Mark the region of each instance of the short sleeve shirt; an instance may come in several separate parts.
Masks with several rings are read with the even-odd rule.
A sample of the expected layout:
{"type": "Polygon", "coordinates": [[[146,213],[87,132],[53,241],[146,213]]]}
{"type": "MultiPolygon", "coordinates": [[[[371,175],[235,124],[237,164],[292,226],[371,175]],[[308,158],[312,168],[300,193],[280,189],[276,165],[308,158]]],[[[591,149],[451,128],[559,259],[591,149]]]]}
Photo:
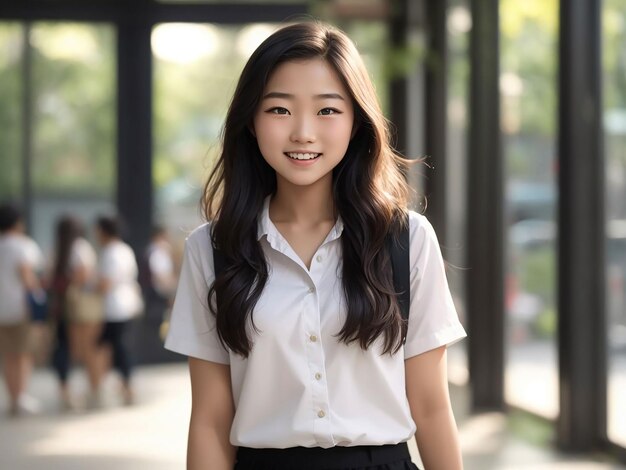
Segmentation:
{"type": "Polygon", "coordinates": [[[94,284],[97,265],[97,256],[95,251],[91,244],[84,238],[78,238],[73,243],[71,247],[69,261],[69,266],[72,271],[81,268],[86,271],[86,276],[87,284],[89,285],[94,284]]]}
{"type": "Polygon", "coordinates": [[[19,271],[21,265],[29,265],[34,272],[40,271],[43,267],[43,256],[37,244],[27,236],[19,234],[7,234],[0,237],[0,324],[15,324],[28,319],[26,300],[26,290],[22,282],[19,271]]]}
{"type": "Polygon", "coordinates": [[[128,245],[118,240],[111,242],[104,247],[100,256],[98,272],[99,276],[108,280],[111,284],[110,289],[104,294],[104,312],[106,321],[117,322],[130,320],[141,312],[143,305],[140,288],[137,280],[138,270],[136,259],[133,251],[128,245]]]}
{"type": "Polygon", "coordinates": [[[258,219],[258,238],[269,265],[269,279],[254,310],[254,322],[259,331],[253,335],[253,346],[247,360],[223,347],[217,336],[214,317],[208,309],[208,289],[215,279],[209,223],[199,227],[186,240],[182,269],[165,346],[170,350],[205,360],[230,365],[235,412],[230,438],[232,445],[258,448],[321,447],[394,444],[410,440],[416,429],[411,416],[405,388],[404,360],[435,348],[453,343],[466,336],[453,304],[436,235],[427,218],[415,212],[410,211],[410,280],[411,292],[410,315],[406,343],[397,354],[381,354],[381,337],[366,352],[355,342],[346,345],[335,338],[346,318],[346,308],[340,276],[342,263],[340,236],[344,227],[340,217],[315,254],[309,270],[269,219],[269,195],[258,219]]]}

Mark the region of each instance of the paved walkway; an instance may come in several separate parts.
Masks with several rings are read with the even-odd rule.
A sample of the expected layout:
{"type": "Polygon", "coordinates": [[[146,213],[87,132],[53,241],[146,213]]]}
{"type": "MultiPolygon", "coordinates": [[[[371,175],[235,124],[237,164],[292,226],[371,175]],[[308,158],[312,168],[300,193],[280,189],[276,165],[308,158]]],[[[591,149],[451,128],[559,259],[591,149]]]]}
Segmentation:
{"type": "MultiPolygon", "coordinates": [[[[30,394],[41,401],[42,413],[13,420],[0,414],[0,470],[32,470],[36,469],[57,470],[99,469],[134,470],[184,469],[187,426],[190,409],[189,383],[186,366],[182,364],[139,367],[136,376],[137,405],[130,407],[120,407],[117,391],[118,384],[114,376],[110,376],[105,383],[105,399],[102,409],[91,411],[80,409],[68,413],[59,411],[55,398],[56,387],[54,376],[47,370],[38,370],[33,377],[30,388],[30,394]]],[[[626,469],[591,459],[583,460],[568,459],[524,442],[507,432],[508,422],[501,414],[485,414],[469,417],[465,415],[467,394],[461,389],[454,388],[454,399],[463,449],[466,470],[583,470],[626,469]]],[[[79,371],[71,377],[71,386],[79,392],[86,390],[85,378],[79,371]]],[[[5,391],[0,390],[0,408],[6,407],[5,391]]],[[[412,448],[418,462],[417,451],[412,448]]]]}

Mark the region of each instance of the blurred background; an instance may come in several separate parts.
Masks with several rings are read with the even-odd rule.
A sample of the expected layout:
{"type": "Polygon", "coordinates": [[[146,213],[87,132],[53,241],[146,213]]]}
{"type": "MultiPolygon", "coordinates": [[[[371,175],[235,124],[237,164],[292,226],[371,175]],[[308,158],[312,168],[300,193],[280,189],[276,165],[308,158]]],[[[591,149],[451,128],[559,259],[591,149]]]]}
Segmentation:
{"type": "MultiPolygon", "coordinates": [[[[202,221],[198,207],[204,181],[219,150],[219,133],[238,75],[253,49],[279,26],[309,14],[346,30],[361,52],[394,130],[396,148],[412,159],[427,155],[427,164],[407,176],[418,195],[413,206],[427,215],[438,232],[456,305],[470,338],[449,349],[449,374],[468,469],[561,468],[620,468],[626,461],[626,4],[623,0],[273,0],[168,0],[22,0],[0,6],[0,200],[20,203],[31,235],[48,257],[53,249],[53,225],[68,210],[90,225],[100,212],[118,212],[126,223],[126,239],[140,259],[149,242],[151,226],[158,223],[167,229],[177,261],[186,235],[202,221]]],[[[64,415],[49,411],[17,423],[0,416],[0,468],[36,468],[48,459],[46,468],[109,468],[162,468],[181,468],[184,460],[189,388],[183,359],[161,349],[158,323],[144,317],[137,326],[139,404],[130,410],[64,415]],[[132,448],[119,439],[119,423],[126,423],[129,431],[146,438],[132,448]],[[108,454],[87,438],[82,429],[95,429],[108,439],[108,454]]],[[[30,393],[45,404],[54,390],[44,359],[33,376],[30,393]]]]}

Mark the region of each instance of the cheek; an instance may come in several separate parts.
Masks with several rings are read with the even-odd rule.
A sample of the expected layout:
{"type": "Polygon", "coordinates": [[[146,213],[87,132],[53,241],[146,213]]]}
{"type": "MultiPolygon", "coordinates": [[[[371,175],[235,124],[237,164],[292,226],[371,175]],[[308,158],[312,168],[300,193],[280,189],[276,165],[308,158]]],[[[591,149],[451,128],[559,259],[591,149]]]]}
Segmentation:
{"type": "Polygon", "coordinates": [[[264,148],[268,149],[277,145],[282,145],[285,137],[285,126],[278,122],[270,122],[266,120],[260,119],[255,122],[255,131],[258,144],[263,153],[264,148]]]}
{"type": "Polygon", "coordinates": [[[343,121],[336,122],[328,126],[325,133],[328,140],[335,143],[338,146],[347,147],[351,136],[353,123],[349,120],[341,120],[343,121]]]}

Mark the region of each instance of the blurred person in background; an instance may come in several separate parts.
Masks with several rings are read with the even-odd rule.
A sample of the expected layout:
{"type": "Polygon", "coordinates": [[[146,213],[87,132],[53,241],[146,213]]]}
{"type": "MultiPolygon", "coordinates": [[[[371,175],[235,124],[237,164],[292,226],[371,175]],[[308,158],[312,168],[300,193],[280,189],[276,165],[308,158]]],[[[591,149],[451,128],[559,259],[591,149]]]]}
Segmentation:
{"type": "Polygon", "coordinates": [[[22,413],[33,413],[38,411],[39,405],[34,399],[25,394],[33,363],[33,355],[35,344],[27,298],[28,294],[38,292],[41,288],[37,273],[43,265],[43,257],[37,244],[24,233],[25,230],[21,214],[17,208],[3,203],[0,207],[0,353],[2,360],[3,378],[9,394],[9,413],[12,417],[22,413]]]}
{"type": "Polygon", "coordinates": [[[66,215],[59,219],[56,229],[54,264],[51,277],[50,288],[52,294],[51,311],[55,326],[55,336],[56,340],[52,358],[53,366],[60,381],[60,396],[63,407],[69,410],[73,405],[68,385],[68,376],[72,361],[80,362],[85,366],[92,392],[96,393],[98,384],[97,341],[101,330],[102,316],[102,297],[94,291],[95,287],[96,254],[92,246],[84,237],[84,231],[80,222],[72,216],[66,215]]]}
{"type": "Polygon", "coordinates": [[[177,282],[173,252],[166,229],[161,226],[154,226],[152,233],[151,241],[146,250],[142,264],[141,275],[146,305],[146,319],[157,324],[157,327],[167,320],[167,313],[170,309],[177,282]]]}
{"type": "MultiPolygon", "coordinates": [[[[134,401],[134,395],[131,386],[132,360],[131,346],[132,320],[143,311],[143,302],[138,281],[138,268],[135,256],[130,246],[122,241],[119,221],[115,217],[102,216],[97,219],[96,226],[96,236],[101,249],[98,266],[98,283],[99,291],[104,295],[104,327],[99,339],[100,351],[101,377],[108,368],[112,354],[112,366],[122,375],[122,396],[125,404],[130,406],[134,401]]],[[[100,398],[96,395],[94,398],[96,405],[100,398]]]]}

